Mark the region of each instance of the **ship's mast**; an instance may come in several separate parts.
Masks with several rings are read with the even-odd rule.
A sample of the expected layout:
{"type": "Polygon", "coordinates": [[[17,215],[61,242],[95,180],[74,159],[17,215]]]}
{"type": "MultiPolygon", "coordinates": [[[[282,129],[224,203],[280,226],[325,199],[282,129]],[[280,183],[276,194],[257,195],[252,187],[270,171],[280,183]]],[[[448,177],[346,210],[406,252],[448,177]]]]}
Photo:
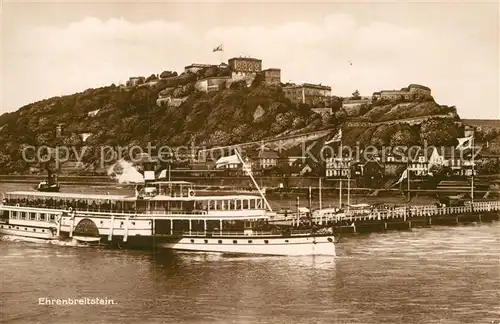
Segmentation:
{"type": "Polygon", "coordinates": [[[348,162],[348,175],[347,192],[347,211],[349,214],[350,206],[350,192],[351,168],[350,159],[348,162]]]}
{"type": "MultiPolygon", "coordinates": [[[[251,169],[248,173],[253,183],[259,192],[267,207],[271,212],[273,211],[269,203],[265,197],[257,183],[254,178],[252,174],[251,169]]],[[[242,164],[243,168],[245,164],[245,163],[242,158],[237,149],[234,150],[236,155],[242,164]]]]}
{"type": "Polygon", "coordinates": [[[410,178],[410,168],[408,164],[407,171],[407,180],[408,196],[408,205],[410,204],[411,198],[411,187],[410,183],[411,185],[410,178]]]}
{"type": "Polygon", "coordinates": [[[342,152],[343,150],[342,143],[342,139],[340,139],[340,160],[339,158],[340,163],[340,167],[339,182],[340,182],[339,187],[339,209],[342,209],[342,180],[343,162],[343,156],[342,152]]]}
{"type": "Polygon", "coordinates": [[[411,206],[410,208],[411,195],[411,191],[410,170],[410,158],[412,157],[408,157],[407,167],[406,171],[407,175],[407,189],[408,193],[407,204],[407,212],[406,210],[404,221],[405,219],[405,222],[410,215],[411,206]]]}
{"type": "Polygon", "coordinates": [[[474,138],[475,132],[473,132],[471,142],[471,154],[472,154],[471,158],[472,166],[471,185],[471,202],[473,205],[474,201],[474,175],[475,171],[474,166],[475,162],[474,161],[474,138]]]}
{"type": "Polygon", "coordinates": [[[321,211],[322,207],[322,179],[320,175],[319,180],[319,208],[321,211]]]}

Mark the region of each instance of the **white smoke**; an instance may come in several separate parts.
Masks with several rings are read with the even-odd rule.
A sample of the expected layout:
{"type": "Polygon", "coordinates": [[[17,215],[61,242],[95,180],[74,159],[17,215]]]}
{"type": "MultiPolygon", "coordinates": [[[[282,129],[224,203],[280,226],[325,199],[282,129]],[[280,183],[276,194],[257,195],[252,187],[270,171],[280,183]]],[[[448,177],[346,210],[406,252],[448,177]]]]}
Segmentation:
{"type": "Polygon", "coordinates": [[[114,179],[116,179],[120,184],[131,183],[144,183],[144,178],[142,174],[138,172],[136,168],[129,162],[122,159],[113,165],[108,169],[107,174],[114,179]]]}

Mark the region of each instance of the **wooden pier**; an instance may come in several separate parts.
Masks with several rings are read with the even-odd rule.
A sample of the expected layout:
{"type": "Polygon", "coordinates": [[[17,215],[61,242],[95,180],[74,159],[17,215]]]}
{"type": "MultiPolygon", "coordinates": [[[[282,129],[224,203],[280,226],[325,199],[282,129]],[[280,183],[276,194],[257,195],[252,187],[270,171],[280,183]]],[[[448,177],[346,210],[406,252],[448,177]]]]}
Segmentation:
{"type": "MultiPolygon", "coordinates": [[[[379,232],[390,230],[409,230],[416,227],[428,227],[434,225],[454,225],[470,223],[491,222],[499,219],[500,213],[500,201],[489,201],[487,202],[476,202],[466,206],[452,207],[439,207],[435,205],[426,205],[406,207],[400,207],[392,209],[374,210],[368,213],[363,213],[358,211],[345,213],[339,212],[324,213],[317,211],[312,213],[312,217],[308,217],[308,221],[321,228],[332,228],[335,233],[356,233],[379,232]]],[[[296,213],[288,216],[278,215],[269,221],[272,223],[300,227],[300,223],[304,223],[304,216],[300,216],[296,213]]]]}

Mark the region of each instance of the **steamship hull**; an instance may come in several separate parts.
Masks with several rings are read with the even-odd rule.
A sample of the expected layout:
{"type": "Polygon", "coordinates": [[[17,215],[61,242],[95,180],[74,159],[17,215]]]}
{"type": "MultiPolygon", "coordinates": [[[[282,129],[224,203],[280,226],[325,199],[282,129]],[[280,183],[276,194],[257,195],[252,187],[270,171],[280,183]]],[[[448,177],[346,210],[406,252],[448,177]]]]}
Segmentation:
{"type": "Polygon", "coordinates": [[[255,232],[251,231],[239,232],[198,232],[170,233],[170,229],[161,231],[161,224],[170,223],[170,220],[141,217],[137,218],[90,214],[83,212],[73,215],[66,210],[49,210],[31,207],[13,206],[1,206],[5,214],[13,215],[25,213],[28,218],[33,215],[33,219],[25,219],[13,218],[0,221],[0,235],[16,236],[20,239],[57,240],[87,245],[101,245],[120,248],[143,249],[159,248],[183,251],[240,254],[297,256],[304,255],[315,255],[336,256],[334,235],[313,235],[309,233],[289,234],[275,234],[268,232],[255,232]]]}
{"type": "Polygon", "coordinates": [[[280,237],[279,236],[273,237],[243,236],[239,237],[229,236],[222,236],[215,238],[199,237],[191,236],[183,237],[177,240],[158,244],[158,247],[175,250],[234,254],[253,255],[271,255],[296,256],[313,255],[334,256],[336,255],[333,236],[328,236],[280,237]]]}
{"type": "Polygon", "coordinates": [[[238,236],[230,235],[226,236],[222,235],[216,237],[204,236],[166,236],[162,235],[156,236],[146,236],[130,237],[125,243],[122,237],[117,236],[109,240],[107,236],[94,236],[87,233],[80,233],[70,236],[69,232],[61,232],[58,237],[49,227],[28,225],[20,226],[0,222],[0,236],[14,236],[20,239],[31,239],[52,241],[57,240],[64,242],[72,241],[79,244],[92,245],[102,245],[112,247],[138,249],[158,248],[182,251],[217,253],[229,254],[298,256],[305,255],[315,255],[332,256],[336,255],[334,239],[333,235],[288,237],[282,236],[258,236],[244,235],[238,236]]]}

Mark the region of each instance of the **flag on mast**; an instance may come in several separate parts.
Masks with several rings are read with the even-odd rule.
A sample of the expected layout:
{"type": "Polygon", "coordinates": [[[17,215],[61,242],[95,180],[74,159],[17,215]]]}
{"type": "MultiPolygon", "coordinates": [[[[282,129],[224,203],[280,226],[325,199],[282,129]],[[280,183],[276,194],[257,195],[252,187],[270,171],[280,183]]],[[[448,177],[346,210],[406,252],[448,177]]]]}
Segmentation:
{"type": "Polygon", "coordinates": [[[336,135],[331,139],[325,142],[325,145],[328,144],[336,142],[338,142],[342,141],[342,129],[340,129],[336,135]]]}
{"type": "Polygon", "coordinates": [[[456,148],[456,149],[463,150],[467,149],[472,148],[472,136],[468,136],[470,137],[460,138],[457,139],[459,143],[458,144],[456,148]]]}
{"type": "Polygon", "coordinates": [[[402,174],[400,178],[394,185],[396,185],[400,183],[405,179],[408,177],[408,169],[406,169],[402,174]]]}
{"type": "Polygon", "coordinates": [[[222,51],[223,51],[223,45],[221,44],[219,45],[213,49],[213,52],[222,51]]]}

